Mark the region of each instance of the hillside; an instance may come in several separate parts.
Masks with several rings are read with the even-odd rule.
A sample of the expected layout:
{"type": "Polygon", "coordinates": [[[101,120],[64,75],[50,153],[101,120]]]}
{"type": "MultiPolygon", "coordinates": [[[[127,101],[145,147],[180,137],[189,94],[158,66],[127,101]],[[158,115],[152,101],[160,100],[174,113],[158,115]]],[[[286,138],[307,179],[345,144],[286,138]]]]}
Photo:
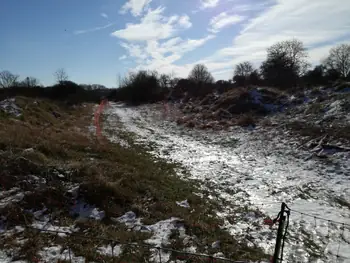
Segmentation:
{"type": "Polygon", "coordinates": [[[217,201],[220,207],[218,216],[224,220],[223,228],[229,231],[234,237],[244,241],[248,240],[252,247],[261,247],[268,255],[273,253],[275,242],[275,229],[267,230],[262,223],[266,217],[274,218],[279,210],[282,202],[286,202],[291,209],[284,259],[289,262],[349,262],[350,235],[350,201],[349,197],[350,149],[349,137],[350,131],[349,89],[346,85],[323,88],[306,89],[293,94],[269,88],[257,87],[230,90],[221,94],[214,93],[199,99],[195,97],[180,98],[172,101],[133,107],[126,107],[119,104],[113,105],[109,112],[111,124],[116,119],[120,120],[129,131],[137,134],[137,143],[151,145],[150,152],[155,156],[182,163],[190,172],[182,177],[186,180],[198,182],[206,192],[203,199],[217,201]]]}
{"type": "Polygon", "coordinates": [[[177,258],[185,259],[188,255],[166,250],[171,248],[179,251],[203,253],[233,259],[250,259],[255,261],[269,258],[261,249],[237,240],[224,229],[219,228],[225,222],[215,214],[220,209],[217,201],[200,198],[205,192],[196,181],[189,183],[179,176],[179,170],[184,175],[190,172],[179,163],[167,162],[165,158],[156,157],[148,152],[153,146],[136,144],[136,134],[126,129],[119,118],[108,119],[108,112],[113,111],[112,105],[101,118],[105,138],[97,138],[93,124],[94,114],[97,105],[84,103],[78,106],[48,100],[22,97],[14,97],[0,102],[0,143],[1,147],[0,156],[1,167],[0,182],[2,188],[0,202],[1,217],[0,230],[0,262],[71,262],[126,262],[158,262],[159,255],[164,262],[173,262],[177,258]],[[151,247],[162,247],[161,253],[151,247]]]}

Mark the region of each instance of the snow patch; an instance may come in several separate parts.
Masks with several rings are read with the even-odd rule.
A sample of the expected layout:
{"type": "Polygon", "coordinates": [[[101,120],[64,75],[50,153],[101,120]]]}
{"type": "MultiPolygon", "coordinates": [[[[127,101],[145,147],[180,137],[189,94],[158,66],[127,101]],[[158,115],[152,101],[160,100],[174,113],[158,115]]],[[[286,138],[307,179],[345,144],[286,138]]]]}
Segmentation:
{"type": "Polygon", "coordinates": [[[79,221],[83,221],[89,219],[102,220],[105,216],[105,212],[103,211],[99,211],[99,209],[92,205],[87,204],[87,203],[82,200],[77,200],[76,202],[71,208],[70,214],[74,216],[77,216],[77,220],[79,221]]]}
{"type": "Polygon", "coordinates": [[[117,245],[112,248],[111,244],[106,246],[99,246],[97,250],[99,254],[112,257],[112,256],[117,257],[122,253],[122,249],[120,245],[117,245]]]}
{"type": "Polygon", "coordinates": [[[271,112],[274,111],[276,111],[278,107],[277,105],[265,103],[261,100],[263,100],[263,96],[262,95],[258,90],[254,89],[250,91],[249,94],[252,99],[254,104],[260,105],[263,106],[264,109],[271,112]]]}
{"type": "Polygon", "coordinates": [[[35,219],[32,223],[31,227],[38,229],[42,231],[46,231],[61,232],[57,234],[59,235],[57,236],[64,237],[65,237],[70,234],[79,230],[79,229],[74,226],[56,226],[52,224],[52,219],[50,214],[47,214],[48,209],[44,207],[44,209],[33,212],[32,213],[35,219]]]}
{"type": "Polygon", "coordinates": [[[85,263],[85,259],[82,257],[76,257],[73,252],[66,249],[62,251],[62,247],[59,245],[56,246],[46,247],[41,250],[38,254],[42,259],[43,262],[56,262],[60,260],[65,260],[74,263],[85,263]]]}
{"type": "Polygon", "coordinates": [[[15,100],[15,98],[9,98],[11,99],[6,99],[2,101],[0,101],[0,109],[1,109],[5,112],[9,114],[15,115],[16,117],[20,117],[22,113],[22,109],[16,105],[15,100]]]}
{"type": "MultiPolygon", "coordinates": [[[[163,247],[170,244],[169,238],[172,232],[172,230],[185,230],[183,224],[179,224],[180,219],[172,217],[172,218],[158,222],[156,224],[148,226],[151,231],[153,232],[153,236],[145,241],[147,243],[153,245],[157,247],[163,247]]],[[[157,259],[159,259],[159,253],[161,253],[161,257],[164,262],[165,262],[169,261],[171,254],[172,253],[162,250],[158,251],[155,251],[153,254],[152,252],[151,261],[157,262],[157,259]]]]}
{"type": "Polygon", "coordinates": [[[343,102],[342,100],[336,100],[329,105],[326,110],[325,117],[330,117],[335,116],[340,114],[342,110],[342,106],[343,102]]]}
{"type": "Polygon", "coordinates": [[[116,221],[122,223],[123,223],[129,228],[139,227],[140,228],[142,226],[141,219],[137,217],[135,213],[131,211],[128,212],[122,216],[118,218],[112,218],[111,217],[112,221],[116,221]]]}
{"type": "Polygon", "coordinates": [[[2,198],[0,201],[0,209],[1,209],[12,203],[14,203],[22,201],[25,196],[26,195],[22,192],[17,193],[13,194],[15,192],[20,190],[17,188],[10,189],[12,190],[1,192],[0,194],[0,198],[2,198]]]}
{"type": "Polygon", "coordinates": [[[179,202],[180,201],[176,201],[176,204],[179,206],[186,208],[190,208],[190,206],[187,200],[186,200],[179,202]]]}
{"type": "MultiPolygon", "coordinates": [[[[143,232],[151,232],[153,235],[149,239],[145,240],[145,243],[152,245],[155,247],[163,247],[169,245],[170,241],[169,239],[171,235],[173,230],[178,230],[180,234],[180,237],[186,237],[185,233],[185,229],[181,219],[173,217],[169,219],[160,221],[152,225],[143,225],[141,222],[141,218],[137,218],[136,213],[130,211],[120,217],[111,219],[114,221],[117,221],[126,225],[130,229],[143,232]]],[[[161,257],[164,262],[168,262],[170,258],[171,253],[162,250],[152,249],[151,261],[157,262],[159,259],[159,253],[161,253],[161,257]]]]}

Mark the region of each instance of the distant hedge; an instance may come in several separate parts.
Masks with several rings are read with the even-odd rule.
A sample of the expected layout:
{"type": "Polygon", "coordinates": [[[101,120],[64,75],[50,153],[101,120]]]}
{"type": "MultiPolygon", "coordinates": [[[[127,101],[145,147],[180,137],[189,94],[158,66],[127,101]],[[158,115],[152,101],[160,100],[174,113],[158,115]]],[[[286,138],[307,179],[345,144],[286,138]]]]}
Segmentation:
{"type": "Polygon", "coordinates": [[[70,81],[64,81],[60,83],[53,86],[45,87],[30,87],[16,86],[9,88],[4,88],[0,89],[0,101],[10,97],[17,96],[48,98],[54,100],[62,101],[68,104],[77,104],[85,102],[89,102],[100,103],[101,99],[108,96],[112,91],[108,89],[104,89],[86,90],[82,87],[75,83],[70,81]]]}

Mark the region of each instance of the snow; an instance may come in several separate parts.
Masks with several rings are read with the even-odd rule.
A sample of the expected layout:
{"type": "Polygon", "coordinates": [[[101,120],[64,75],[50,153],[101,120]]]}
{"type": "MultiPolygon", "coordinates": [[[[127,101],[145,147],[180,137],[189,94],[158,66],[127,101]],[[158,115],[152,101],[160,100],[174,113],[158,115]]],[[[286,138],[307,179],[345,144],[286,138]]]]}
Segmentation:
{"type": "MultiPolygon", "coordinates": [[[[157,247],[161,248],[167,246],[170,242],[169,238],[173,230],[178,230],[180,234],[180,237],[188,237],[185,233],[185,229],[181,219],[173,217],[169,219],[160,221],[152,225],[143,225],[141,222],[141,218],[137,218],[136,213],[130,211],[120,217],[111,220],[119,222],[125,224],[128,228],[136,231],[147,232],[153,233],[149,239],[143,241],[153,247],[157,247]]],[[[170,258],[171,253],[164,250],[151,249],[152,253],[150,260],[152,262],[158,262],[159,258],[159,253],[161,253],[162,262],[168,262],[170,258]]]]}
{"type": "Polygon", "coordinates": [[[63,237],[65,237],[70,234],[77,231],[78,229],[74,226],[56,226],[52,224],[51,216],[45,212],[47,212],[47,211],[46,207],[44,209],[33,212],[33,215],[35,219],[32,223],[31,225],[32,227],[37,229],[51,231],[56,231],[61,233],[58,233],[58,236],[63,237]]]}
{"type": "Polygon", "coordinates": [[[11,99],[6,99],[2,101],[0,101],[0,109],[1,109],[7,113],[10,114],[15,115],[17,117],[21,116],[22,112],[22,109],[16,105],[15,100],[15,98],[9,98],[11,99]]]}
{"type": "Polygon", "coordinates": [[[179,202],[180,201],[176,201],[176,204],[179,206],[186,208],[190,208],[190,206],[187,200],[186,200],[179,202]]]}
{"type": "MultiPolygon", "coordinates": [[[[138,143],[153,143],[156,147],[152,154],[180,163],[191,172],[185,180],[197,179],[202,181],[202,189],[206,189],[219,202],[226,202],[217,214],[224,219],[225,223],[222,227],[238,238],[245,239],[247,234],[253,237],[253,243],[272,255],[275,242],[276,229],[272,230],[262,224],[263,220],[266,216],[276,218],[283,200],[291,208],[308,214],[339,222],[350,224],[350,210],[336,202],[334,197],[344,196],[346,201],[350,201],[350,188],[348,176],[350,172],[350,158],[344,158],[336,165],[331,165],[314,159],[304,160],[311,154],[297,147],[300,143],[297,139],[293,139],[287,135],[258,127],[253,131],[248,132],[238,128],[233,128],[229,131],[217,131],[213,133],[187,130],[170,122],[154,120],[160,118],[146,106],[137,108],[125,108],[111,103],[111,107],[106,112],[108,123],[113,122],[117,119],[125,126],[127,130],[136,134],[138,143]],[[239,214],[236,207],[247,207],[254,210],[262,211],[261,215],[248,212],[239,214]],[[238,141],[234,146],[230,147],[222,145],[223,140],[238,141]],[[241,219],[232,225],[227,219],[233,215],[241,219]],[[257,224],[259,228],[252,228],[252,224],[257,224]]],[[[312,237],[318,239],[323,248],[329,240],[325,234],[326,226],[321,224],[323,220],[317,220],[318,227],[315,233],[314,219],[310,217],[303,217],[298,213],[292,211],[289,229],[290,238],[285,248],[285,256],[286,262],[309,262],[308,241],[312,237]],[[294,241],[300,239],[299,245],[294,241]]],[[[338,225],[330,224],[330,240],[335,243],[341,242],[338,225]]],[[[338,253],[342,256],[347,256],[350,246],[348,241],[338,253]]],[[[331,261],[331,253],[337,253],[331,246],[327,255],[331,261]]]]}
{"type": "Polygon", "coordinates": [[[40,257],[41,257],[43,262],[57,262],[60,260],[66,260],[73,263],[85,263],[85,259],[82,257],[75,257],[73,251],[68,251],[70,250],[66,249],[62,251],[62,247],[58,245],[56,246],[46,247],[44,248],[38,253],[40,257]]]}
{"type": "Polygon", "coordinates": [[[262,95],[259,91],[254,89],[250,91],[250,96],[255,104],[261,105],[266,109],[264,110],[271,111],[275,111],[278,107],[279,106],[271,104],[263,103],[262,100],[262,95]]]}
{"type": "Polygon", "coordinates": [[[16,193],[15,195],[9,196],[0,200],[0,208],[4,208],[6,206],[11,203],[15,203],[20,201],[23,200],[24,196],[25,196],[24,193],[20,192],[22,193],[16,193]]]}
{"type": "Polygon", "coordinates": [[[120,245],[116,245],[112,250],[112,246],[110,245],[106,245],[108,246],[102,246],[98,247],[97,251],[102,255],[108,256],[112,256],[116,257],[119,256],[122,252],[121,246],[120,245]],[[113,249],[113,254],[112,252],[113,249]]]}
{"type": "MultiPolygon", "coordinates": [[[[70,251],[70,254],[68,249],[64,249],[59,245],[52,245],[54,246],[49,246],[45,247],[40,251],[38,253],[39,258],[33,258],[32,262],[58,262],[63,260],[68,261],[74,263],[85,263],[85,259],[82,257],[76,257],[73,252],[74,251],[70,251]]],[[[10,263],[8,262],[17,263],[28,263],[28,261],[13,261],[11,257],[4,251],[0,251],[0,262],[3,263],[10,263]]]]}
{"type": "Polygon", "coordinates": [[[110,218],[114,221],[118,221],[117,222],[123,223],[129,228],[134,228],[136,226],[142,226],[141,221],[141,219],[137,217],[135,213],[131,211],[127,212],[127,213],[120,217],[115,219],[116,218],[110,218]]]}
{"type": "Polygon", "coordinates": [[[340,115],[338,114],[342,111],[342,107],[343,101],[341,100],[337,100],[333,102],[328,106],[328,108],[326,110],[325,117],[329,117],[337,115],[340,115]]]}
{"type": "Polygon", "coordinates": [[[0,209],[1,209],[12,203],[20,202],[25,196],[26,195],[22,192],[16,192],[20,190],[20,189],[16,187],[6,191],[2,191],[0,194],[0,209]]]}
{"type": "Polygon", "coordinates": [[[70,214],[74,216],[78,215],[77,216],[77,220],[80,221],[84,221],[85,219],[89,219],[102,220],[105,216],[105,212],[103,211],[99,211],[99,209],[92,205],[87,204],[87,203],[82,200],[77,200],[76,202],[71,208],[70,214]]]}

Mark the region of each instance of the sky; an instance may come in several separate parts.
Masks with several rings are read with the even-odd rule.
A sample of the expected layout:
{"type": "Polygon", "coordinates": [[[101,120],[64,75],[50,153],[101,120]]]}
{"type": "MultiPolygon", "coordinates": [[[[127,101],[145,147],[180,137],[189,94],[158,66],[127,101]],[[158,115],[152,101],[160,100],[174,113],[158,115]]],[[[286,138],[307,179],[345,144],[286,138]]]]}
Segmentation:
{"type": "Polygon", "coordinates": [[[233,69],[236,64],[245,61],[251,61],[257,68],[266,57],[266,49],[274,43],[294,38],[301,40],[308,50],[310,63],[317,64],[326,56],[332,46],[342,43],[350,43],[350,0],[160,0],[59,0],[0,0],[0,71],[8,70],[24,78],[28,76],[36,77],[43,85],[51,85],[55,83],[54,71],[63,67],[71,80],[78,83],[93,84],[100,84],[110,87],[117,87],[118,76],[123,77],[129,72],[141,69],[156,70],[160,73],[172,74],[177,77],[186,77],[195,64],[201,63],[206,65],[216,80],[232,78],[233,69]]]}

